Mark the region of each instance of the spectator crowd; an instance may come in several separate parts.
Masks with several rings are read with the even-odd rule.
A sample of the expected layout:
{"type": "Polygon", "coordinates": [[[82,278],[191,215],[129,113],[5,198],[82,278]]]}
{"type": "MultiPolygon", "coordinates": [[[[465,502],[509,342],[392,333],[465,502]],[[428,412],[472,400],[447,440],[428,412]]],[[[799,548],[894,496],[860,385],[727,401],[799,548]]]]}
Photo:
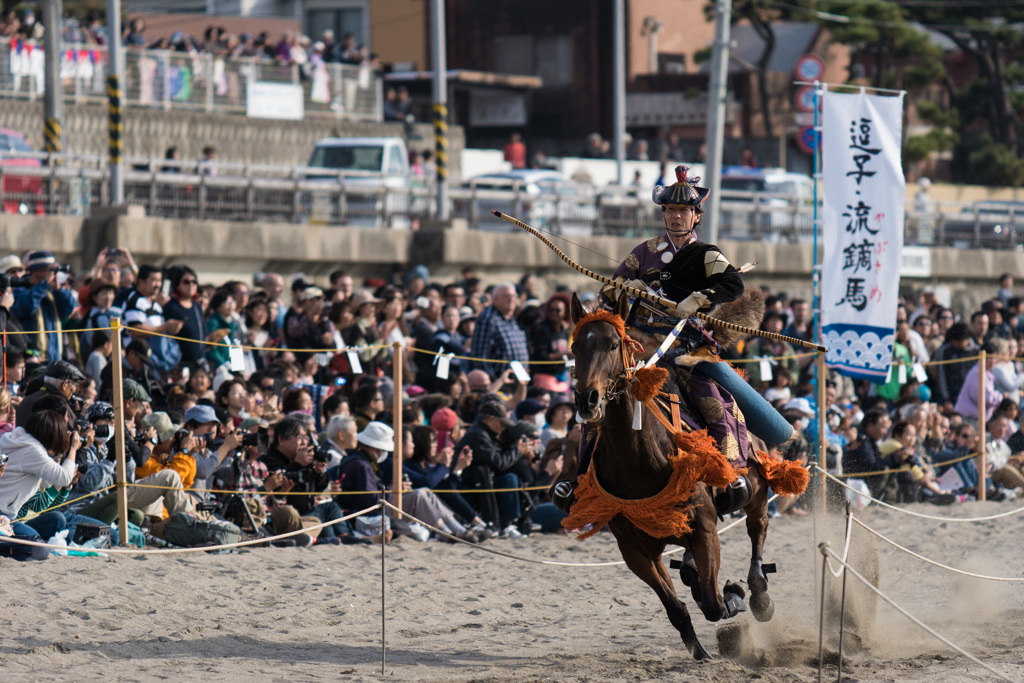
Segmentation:
{"type": "MultiPolygon", "coordinates": [[[[386,543],[396,534],[428,541],[430,530],[374,511],[344,522],[322,524],[375,505],[381,492],[401,488],[405,510],[458,538],[476,541],[560,532],[563,515],[545,496],[551,482],[574,473],[580,432],[571,398],[570,291],[559,284],[543,299],[549,285],[528,274],[517,281],[486,286],[470,267],[450,282],[438,282],[422,264],[361,281],[339,269],[321,287],[303,274],[257,273],[249,280],[206,285],[189,265],[139,265],[126,249],[106,248],[88,272],[74,273],[43,250],[0,258],[0,328],[6,330],[5,382],[0,399],[0,533],[28,538],[81,537],[116,520],[115,437],[124,430],[131,530],[152,543],[167,543],[163,532],[182,517],[256,536],[303,532],[278,544],[386,543]],[[121,357],[123,423],[115,419],[113,361],[121,357]],[[116,318],[123,327],[123,351],[116,355],[109,326],[116,318]],[[393,430],[395,405],[401,406],[401,431],[393,430]],[[394,480],[394,458],[400,458],[402,477],[394,480]],[[401,366],[402,386],[392,384],[397,364],[401,366]]],[[[875,385],[831,373],[825,388],[829,464],[881,501],[950,504],[977,496],[979,476],[970,454],[986,449],[990,498],[1011,499],[1024,487],[1024,436],[1017,421],[1024,375],[1015,358],[1024,326],[1022,304],[1006,275],[996,296],[962,321],[927,288],[899,305],[893,373],[887,383],[875,385]],[[985,421],[985,443],[978,440],[978,415],[985,421]],[[978,395],[978,372],[987,378],[985,395],[978,395]],[[982,348],[988,354],[983,368],[975,358],[982,348]]],[[[812,361],[784,342],[753,337],[724,353],[725,359],[744,364],[751,382],[795,426],[795,438],[772,447],[786,459],[808,461],[818,434],[812,361]]],[[[808,303],[777,293],[767,298],[763,329],[809,340],[813,334],[808,303]]],[[[779,499],[772,514],[803,513],[800,499],[779,499]]],[[[0,542],[0,554],[29,555],[23,548],[0,542]]]]}

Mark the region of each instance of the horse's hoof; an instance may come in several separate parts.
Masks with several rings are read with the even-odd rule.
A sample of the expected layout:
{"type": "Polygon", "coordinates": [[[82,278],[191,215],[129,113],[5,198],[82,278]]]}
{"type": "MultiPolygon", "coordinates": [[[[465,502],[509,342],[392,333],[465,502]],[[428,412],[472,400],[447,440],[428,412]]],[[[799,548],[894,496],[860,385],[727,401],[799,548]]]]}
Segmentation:
{"type": "Polygon", "coordinates": [[[703,647],[697,638],[695,636],[692,643],[685,643],[688,650],[693,657],[695,661],[710,661],[714,659],[703,647]]]}
{"type": "Polygon", "coordinates": [[[768,591],[768,581],[766,573],[764,570],[762,561],[759,559],[752,559],[750,568],[747,579],[747,583],[752,593],[763,593],[768,591]]]}
{"type": "Polygon", "coordinates": [[[767,593],[752,593],[749,600],[751,611],[755,619],[760,622],[767,622],[771,620],[774,614],[774,604],[767,593]]]}

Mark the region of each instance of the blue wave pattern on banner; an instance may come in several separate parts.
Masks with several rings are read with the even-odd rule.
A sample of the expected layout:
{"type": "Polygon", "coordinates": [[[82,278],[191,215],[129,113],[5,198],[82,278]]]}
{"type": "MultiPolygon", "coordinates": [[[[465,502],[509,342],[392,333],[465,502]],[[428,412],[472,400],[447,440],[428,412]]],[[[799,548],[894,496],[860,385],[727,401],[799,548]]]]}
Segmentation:
{"type": "Polygon", "coordinates": [[[894,339],[894,329],[861,325],[841,324],[833,324],[822,327],[823,343],[828,349],[826,356],[826,365],[830,368],[840,369],[848,376],[859,379],[864,379],[880,384],[884,383],[888,374],[893,351],[894,339]]]}

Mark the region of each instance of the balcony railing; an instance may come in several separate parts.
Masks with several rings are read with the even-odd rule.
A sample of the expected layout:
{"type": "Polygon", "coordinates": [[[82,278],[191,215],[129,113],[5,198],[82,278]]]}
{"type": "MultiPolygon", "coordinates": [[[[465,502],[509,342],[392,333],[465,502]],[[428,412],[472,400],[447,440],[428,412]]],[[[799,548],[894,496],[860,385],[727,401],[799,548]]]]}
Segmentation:
{"type": "MultiPolygon", "coordinates": [[[[368,67],[329,63],[319,69],[252,58],[232,59],[205,53],[192,54],[178,51],[125,49],[126,81],[123,85],[126,107],[245,114],[249,85],[256,82],[294,84],[302,87],[305,115],[361,120],[380,121],[384,117],[380,75],[368,67]]],[[[0,98],[35,100],[44,95],[44,52],[42,42],[13,40],[0,37],[0,98]]],[[[66,102],[104,104],[107,100],[105,79],[108,72],[108,58],[105,46],[70,44],[62,47],[61,74],[66,102]]]]}

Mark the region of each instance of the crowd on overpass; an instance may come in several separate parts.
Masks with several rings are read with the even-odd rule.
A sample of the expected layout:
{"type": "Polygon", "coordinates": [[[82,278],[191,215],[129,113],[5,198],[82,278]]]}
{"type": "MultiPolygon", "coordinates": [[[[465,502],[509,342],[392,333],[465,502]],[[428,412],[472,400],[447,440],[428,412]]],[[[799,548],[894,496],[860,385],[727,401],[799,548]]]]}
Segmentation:
{"type": "MultiPolygon", "coordinates": [[[[547,500],[546,486],[575,468],[580,431],[572,401],[570,291],[559,282],[525,274],[516,282],[486,285],[471,267],[442,282],[420,264],[358,279],[341,269],[319,284],[302,273],[260,272],[218,285],[203,282],[187,263],[164,268],[136,263],[127,249],[107,248],[88,271],[72,273],[41,249],[0,259],[0,272],[12,279],[0,302],[0,323],[6,331],[5,387],[0,390],[0,450],[8,459],[0,472],[0,513],[14,524],[0,524],[12,534],[46,539],[84,524],[109,524],[117,514],[113,432],[124,429],[132,521],[154,541],[169,518],[181,513],[218,523],[225,517],[250,534],[298,531],[374,504],[381,488],[403,487],[405,509],[461,538],[477,541],[561,530],[562,512],[547,500]],[[113,359],[122,358],[124,423],[115,424],[113,359]],[[113,349],[113,319],[124,324],[123,350],[113,349]],[[392,481],[393,457],[401,457],[403,480],[392,481]],[[395,405],[401,405],[402,432],[393,432],[395,405]],[[240,494],[246,508],[228,505],[231,490],[240,494]]],[[[1024,375],[1015,357],[1024,329],[1024,309],[1008,274],[996,296],[962,321],[927,288],[900,305],[892,376],[880,386],[830,373],[825,391],[829,467],[858,477],[864,492],[885,501],[951,504],[977,495],[978,473],[968,456],[984,447],[991,468],[989,498],[1012,499],[1023,485],[1024,437],[1017,421],[1024,375]],[[985,395],[978,396],[978,372],[989,378],[985,395]],[[984,445],[978,439],[979,415],[987,426],[984,445]],[[983,368],[976,357],[982,347],[988,354],[983,368]]],[[[813,455],[818,431],[812,357],[782,342],[752,337],[724,353],[795,428],[795,438],[772,448],[784,458],[805,462],[813,455]]],[[[361,517],[296,537],[305,544],[386,542],[396,533],[426,541],[430,533],[418,525],[361,517]]],[[[808,340],[814,335],[809,303],[776,291],[767,297],[762,329],[808,340]]],[[[772,514],[802,514],[801,499],[780,497],[772,514]]],[[[583,292],[582,301],[594,303],[595,292],[583,292]]],[[[18,549],[0,545],[0,553],[18,554],[18,549]]]]}

